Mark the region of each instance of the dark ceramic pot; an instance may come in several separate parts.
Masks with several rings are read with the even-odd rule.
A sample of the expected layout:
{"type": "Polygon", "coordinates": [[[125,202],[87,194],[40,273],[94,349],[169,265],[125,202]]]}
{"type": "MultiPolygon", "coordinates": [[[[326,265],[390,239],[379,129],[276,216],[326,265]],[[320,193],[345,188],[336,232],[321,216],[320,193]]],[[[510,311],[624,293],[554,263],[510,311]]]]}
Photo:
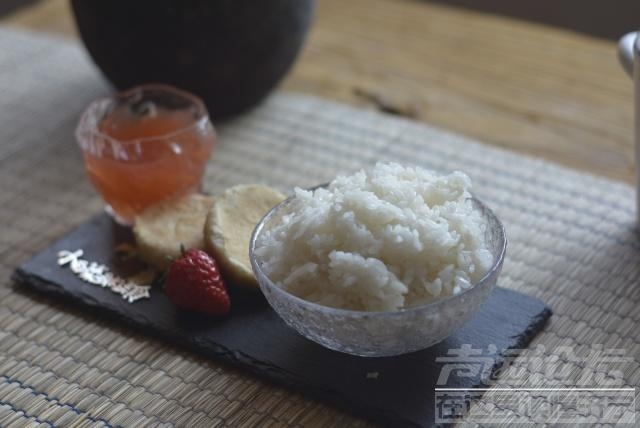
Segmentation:
{"type": "Polygon", "coordinates": [[[92,58],[109,80],[120,90],[144,83],[166,83],[193,92],[204,99],[212,118],[229,116],[240,112],[256,104],[269,93],[291,67],[302,45],[313,15],[314,0],[104,0],[72,0],[73,9],[80,34],[92,58]]]}

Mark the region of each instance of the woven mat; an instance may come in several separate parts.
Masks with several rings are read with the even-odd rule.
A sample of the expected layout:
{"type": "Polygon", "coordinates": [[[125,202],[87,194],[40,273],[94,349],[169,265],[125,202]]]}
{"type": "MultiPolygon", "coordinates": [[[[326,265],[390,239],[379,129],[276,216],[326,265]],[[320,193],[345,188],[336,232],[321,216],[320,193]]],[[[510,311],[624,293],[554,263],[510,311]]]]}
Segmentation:
{"type": "MultiPolygon", "coordinates": [[[[86,179],[72,133],[79,114],[91,100],[108,92],[107,87],[78,44],[0,28],[0,339],[0,426],[46,425],[144,426],[161,424],[184,426],[248,425],[263,426],[337,426],[366,424],[336,410],[239,372],[41,298],[15,290],[9,276],[17,265],[101,209],[102,204],[86,179]]],[[[305,96],[278,93],[245,117],[220,126],[221,140],[207,171],[205,189],[215,192],[239,182],[263,182],[288,190],[293,186],[311,186],[379,160],[393,160],[442,170],[463,169],[473,176],[476,194],[490,204],[504,221],[510,243],[500,284],[541,298],[550,304],[556,314],[530,347],[542,355],[562,361],[570,383],[588,372],[602,373],[597,358],[572,358],[559,350],[568,345],[578,356],[602,347],[621,348],[634,360],[612,365],[623,373],[623,387],[639,386],[640,322],[640,244],[634,228],[634,193],[631,187],[488,147],[430,127],[305,96]]],[[[514,363],[525,371],[519,381],[500,381],[497,386],[544,387],[567,384],[567,377],[559,383],[555,374],[519,358],[514,363]]],[[[510,423],[533,421],[517,404],[498,404],[500,391],[491,391],[472,408],[469,421],[482,411],[501,411],[510,423]]],[[[524,393],[535,399],[546,400],[534,391],[524,393]]],[[[633,417],[628,411],[622,420],[633,417]]]]}

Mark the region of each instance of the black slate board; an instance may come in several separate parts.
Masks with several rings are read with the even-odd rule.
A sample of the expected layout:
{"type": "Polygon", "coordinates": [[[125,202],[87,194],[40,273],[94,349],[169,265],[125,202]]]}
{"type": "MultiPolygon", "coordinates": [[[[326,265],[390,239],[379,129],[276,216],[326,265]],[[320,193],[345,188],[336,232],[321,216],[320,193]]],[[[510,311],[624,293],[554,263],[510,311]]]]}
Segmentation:
{"type": "MultiPolygon", "coordinates": [[[[331,351],[304,338],[284,324],[258,294],[232,294],[233,308],[231,316],[223,319],[206,320],[176,312],[160,288],[153,288],[151,299],[129,304],[110,291],[81,281],[66,267],[56,265],[57,251],[83,249],[86,259],[109,265],[113,263],[114,245],[132,240],[129,230],[116,225],[105,213],[96,216],[15,270],[14,278],[21,283],[47,294],[63,297],[95,313],[106,315],[145,332],[191,349],[200,354],[228,362],[259,375],[297,389],[314,397],[331,402],[380,424],[390,426],[432,426],[436,420],[435,394],[436,382],[445,363],[435,361],[437,357],[446,356],[449,349],[459,349],[464,343],[484,351],[483,356],[489,355],[490,345],[495,345],[498,351],[524,348],[543,327],[551,312],[544,302],[517,292],[497,287],[475,317],[448,339],[428,349],[403,356],[380,358],[362,358],[331,351]],[[369,373],[377,373],[377,378],[373,378],[369,373]]],[[[447,383],[437,387],[464,388],[481,386],[480,374],[467,377],[450,376],[447,383]]]]}

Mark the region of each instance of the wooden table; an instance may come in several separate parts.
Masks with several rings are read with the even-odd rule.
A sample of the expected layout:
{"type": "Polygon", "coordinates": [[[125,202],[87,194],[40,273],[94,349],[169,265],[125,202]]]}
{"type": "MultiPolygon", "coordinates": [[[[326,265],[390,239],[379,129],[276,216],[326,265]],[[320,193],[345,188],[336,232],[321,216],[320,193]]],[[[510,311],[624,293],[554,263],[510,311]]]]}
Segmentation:
{"type": "MultiPolygon", "coordinates": [[[[487,143],[538,156],[577,168],[628,182],[633,181],[632,110],[631,83],[617,63],[615,43],[538,25],[410,0],[319,0],[316,22],[301,58],[282,86],[287,90],[300,91],[356,105],[387,110],[473,137],[487,143]]],[[[1,24],[76,37],[67,0],[44,0],[2,19],[1,24]]],[[[318,406],[310,408],[305,397],[294,396],[297,405],[287,407],[301,423],[336,427],[352,420],[347,416],[318,406]]],[[[291,402],[290,395],[263,393],[269,384],[245,382],[243,386],[254,396],[265,396],[265,406],[270,406],[270,399],[291,402]]],[[[234,372],[226,369],[211,373],[212,381],[224,388],[234,372]]],[[[557,315],[554,326],[558,329],[576,327],[581,321],[557,315]]],[[[557,298],[559,312],[572,313],[571,299],[557,298]]],[[[41,233],[45,228],[50,239],[61,233],[47,224],[34,231],[30,224],[29,233],[41,233]]],[[[618,327],[614,310],[610,318],[598,319],[597,323],[618,327]]],[[[264,415],[238,412],[240,418],[260,418],[264,415]]],[[[620,325],[630,328],[631,318],[624,318],[620,325]]],[[[557,344],[561,336],[555,335],[548,343],[557,344]]],[[[7,267],[19,257],[6,258],[7,267]]],[[[237,412],[230,405],[228,412],[237,412]]]]}
{"type": "MultiPolygon", "coordinates": [[[[632,183],[634,178],[632,127],[632,84],[618,65],[615,43],[549,27],[412,0],[323,0],[318,2],[315,24],[302,55],[295,68],[282,85],[284,89],[305,92],[357,105],[389,110],[499,146],[541,157],[579,169],[632,183]]],[[[0,21],[9,25],[77,37],[67,0],[44,0],[32,6],[18,11],[0,21]]]]}

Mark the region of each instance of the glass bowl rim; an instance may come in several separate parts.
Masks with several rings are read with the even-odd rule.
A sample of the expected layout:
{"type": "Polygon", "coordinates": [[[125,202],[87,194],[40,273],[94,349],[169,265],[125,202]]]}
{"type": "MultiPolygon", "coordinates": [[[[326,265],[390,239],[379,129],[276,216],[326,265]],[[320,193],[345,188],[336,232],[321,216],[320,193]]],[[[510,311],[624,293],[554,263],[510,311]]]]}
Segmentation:
{"type": "MultiPolygon", "coordinates": [[[[496,258],[491,267],[480,280],[461,292],[423,305],[397,310],[373,311],[366,311],[337,308],[321,305],[301,298],[290,293],[278,286],[264,273],[257,260],[255,250],[257,238],[267,222],[281,209],[290,203],[297,196],[294,194],[270,209],[257,224],[252,233],[249,248],[249,257],[252,268],[260,285],[262,287],[264,283],[257,278],[261,277],[267,280],[266,286],[271,290],[298,305],[314,311],[345,317],[389,317],[406,316],[441,306],[458,299],[487,283],[501,268],[506,254],[507,240],[505,230],[501,221],[489,207],[471,194],[470,199],[480,207],[488,218],[497,226],[501,244],[496,258]]],[[[325,187],[327,183],[307,189],[312,191],[318,188],[325,187]]]]}
{"type": "Polygon", "coordinates": [[[203,100],[198,96],[173,86],[167,84],[157,83],[149,83],[131,87],[131,88],[98,98],[91,102],[83,112],[78,123],[75,134],[78,141],[87,138],[83,135],[89,135],[114,143],[122,145],[131,145],[148,141],[161,140],[165,140],[187,132],[195,128],[203,126],[210,121],[209,115],[203,100]],[[127,98],[138,92],[153,91],[153,90],[162,91],[184,98],[190,102],[194,103],[198,111],[197,118],[192,122],[176,130],[158,135],[138,138],[124,139],[117,139],[99,130],[95,124],[90,122],[92,116],[96,110],[102,108],[105,103],[112,103],[121,98],[127,98]]]}

